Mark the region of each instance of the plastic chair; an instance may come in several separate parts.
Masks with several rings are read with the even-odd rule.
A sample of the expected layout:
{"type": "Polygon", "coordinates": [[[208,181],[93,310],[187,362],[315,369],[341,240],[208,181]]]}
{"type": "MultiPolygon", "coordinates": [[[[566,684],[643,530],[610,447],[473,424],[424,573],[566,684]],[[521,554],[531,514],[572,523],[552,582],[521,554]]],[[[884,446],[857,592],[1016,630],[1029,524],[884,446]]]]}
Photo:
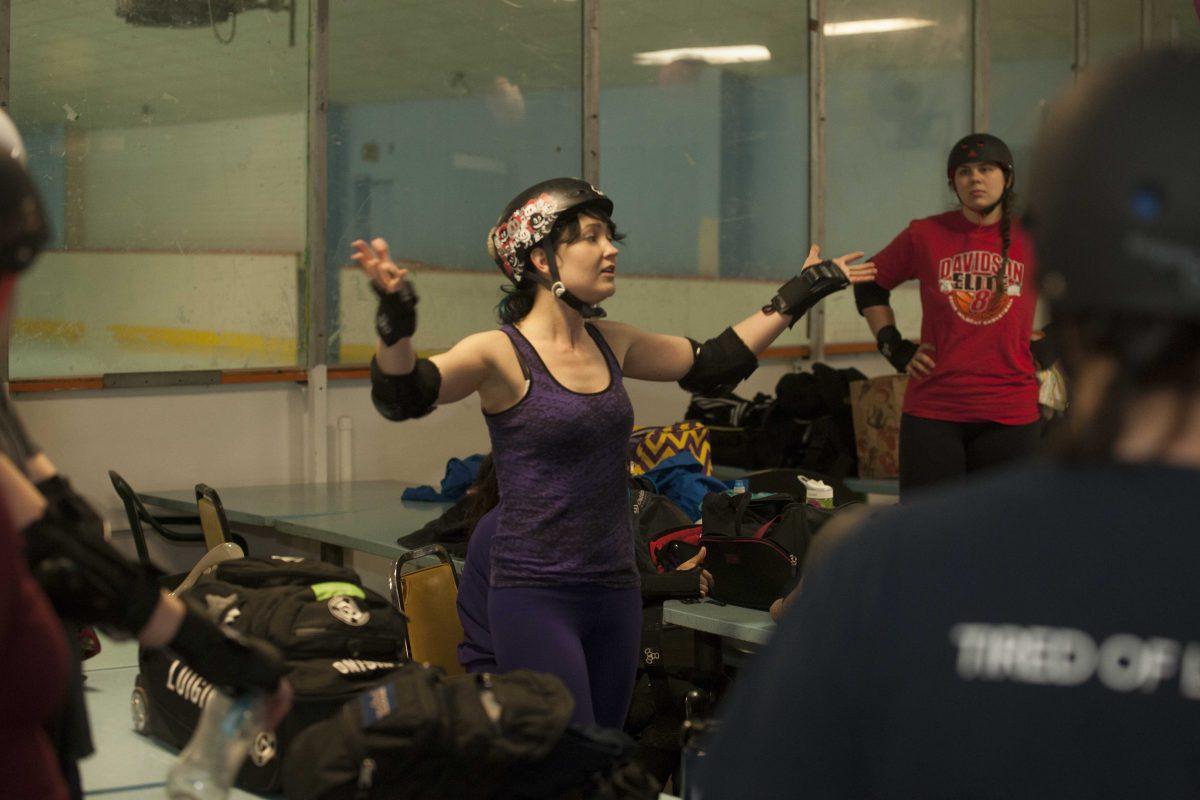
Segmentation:
{"type": "Polygon", "coordinates": [[[250,555],[245,539],[233,532],[228,522],[218,494],[214,488],[200,482],[194,486],[199,515],[199,521],[207,548],[211,551],[222,543],[231,542],[241,547],[244,555],[250,555]]]}
{"type": "Polygon", "coordinates": [[[389,581],[393,602],[407,617],[407,654],[410,660],[431,664],[444,670],[448,675],[463,674],[463,669],[457,660],[457,646],[464,634],[457,612],[458,575],[450,556],[442,546],[434,544],[406,553],[395,560],[389,581]],[[437,560],[434,564],[418,565],[414,562],[432,557],[437,560]]]}
{"type": "Polygon", "coordinates": [[[155,532],[167,540],[176,543],[189,543],[200,544],[206,541],[202,532],[188,532],[172,529],[167,525],[184,525],[195,527],[201,524],[198,516],[170,516],[156,517],[150,514],[131,486],[115,471],[110,470],[108,474],[115,490],[124,505],[139,560],[143,565],[150,565],[145,533],[143,525],[147,525],[155,532]]]}

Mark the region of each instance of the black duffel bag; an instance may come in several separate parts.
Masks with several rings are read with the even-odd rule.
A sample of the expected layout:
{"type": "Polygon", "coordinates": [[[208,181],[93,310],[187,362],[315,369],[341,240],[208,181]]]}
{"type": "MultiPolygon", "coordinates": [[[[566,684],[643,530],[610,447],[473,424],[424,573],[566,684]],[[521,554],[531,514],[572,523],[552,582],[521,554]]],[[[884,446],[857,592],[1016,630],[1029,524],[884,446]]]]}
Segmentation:
{"type": "Polygon", "coordinates": [[[280,649],[288,659],[330,656],[390,660],[398,660],[404,652],[406,629],[404,616],[379,593],[345,581],[322,582],[309,585],[284,585],[263,588],[242,586],[217,580],[206,580],[198,583],[186,593],[209,611],[217,622],[228,625],[242,634],[266,640],[280,649]]]}
{"type": "Polygon", "coordinates": [[[712,598],[733,605],[766,610],[777,599],[786,595],[800,574],[813,536],[837,512],[810,505],[803,501],[804,492],[802,487],[795,495],[780,493],[760,496],[747,493],[711,493],[703,500],[703,527],[697,546],[707,550],[704,566],[714,577],[712,598]]]}
{"type": "MultiPolygon", "coordinates": [[[[315,658],[288,662],[290,680],[295,692],[292,707],[274,731],[258,731],[236,779],[237,787],[254,792],[277,792],[282,786],[282,758],[298,735],[308,727],[329,717],[360,692],[384,681],[402,665],[397,661],[376,661],[347,658],[315,658]]],[[[203,707],[214,690],[210,684],[165,649],[142,649],[139,653],[139,670],[133,697],[135,730],[177,748],[185,747],[198,723],[203,707]]]]}
{"type": "Polygon", "coordinates": [[[361,586],[361,581],[357,573],[351,568],[321,561],[314,561],[299,557],[274,555],[265,558],[247,557],[220,562],[213,568],[212,577],[218,580],[242,586],[263,588],[286,585],[309,585],[326,582],[345,582],[361,586]]]}
{"type": "Polygon", "coordinates": [[[444,678],[438,669],[408,663],[392,679],[346,704],[339,713],[302,733],[286,756],[283,787],[288,800],[461,800],[558,798],[564,796],[655,800],[659,786],[629,760],[634,742],[617,730],[568,727],[574,699],[557,677],[521,669],[504,675],[474,674],[444,678]]]}
{"type": "MultiPolygon", "coordinates": [[[[274,732],[259,732],[237,779],[237,786],[252,791],[277,792],[282,784],[281,758],[300,731],[336,712],[347,700],[387,679],[402,665],[406,633],[404,616],[380,595],[363,587],[357,574],[348,568],[299,559],[269,559],[245,558],[220,563],[215,572],[219,578],[205,577],[182,594],[208,611],[214,620],[247,635],[267,640],[280,649],[290,669],[288,677],[295,691],[293,707],[274,732]]],[[[133,699],[135,729],[177,748],[187,744],[213,688],[167,650],[147,650],[139,650],[139,673],[133,699]]]]}

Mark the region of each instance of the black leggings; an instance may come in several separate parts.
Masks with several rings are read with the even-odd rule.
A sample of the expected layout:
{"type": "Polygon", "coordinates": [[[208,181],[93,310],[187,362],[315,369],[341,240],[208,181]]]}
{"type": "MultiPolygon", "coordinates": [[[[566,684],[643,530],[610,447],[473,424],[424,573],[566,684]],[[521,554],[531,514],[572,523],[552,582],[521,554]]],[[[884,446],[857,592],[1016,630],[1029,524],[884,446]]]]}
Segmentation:
{"type": "Polygon", "coordinates": [[[959,479],[968,474],[1032,456],[1037,449],[1041,422],[1024,425],[1007,425],[993,422],[961,423],[935,420],[903,414],[900,427],[899,470],[900,491],[902,499],[933,485],[959,479]]]}

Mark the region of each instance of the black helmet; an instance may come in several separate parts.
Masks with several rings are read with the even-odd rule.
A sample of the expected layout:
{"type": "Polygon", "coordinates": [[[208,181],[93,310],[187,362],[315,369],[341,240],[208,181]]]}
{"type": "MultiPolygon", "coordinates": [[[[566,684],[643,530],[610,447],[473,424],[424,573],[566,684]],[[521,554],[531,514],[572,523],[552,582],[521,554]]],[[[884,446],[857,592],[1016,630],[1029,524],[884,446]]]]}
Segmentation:
{"type": "Polygon", "coordinates": [[[961,139],[951,148],[947,161],[947,177],[952,183],[956,171],[961,165],[971,162],[992,162],[998,164],[1009,179],[1014,175],[1014,161],[1011,151],[1004,141],[997,137],[986,133],[973,133],[961,139]]]}
{"type": "Polygon", "coordinates": [[[612,216],[613,204],[601,191],[587,182],[576,178],[556,178],[541,182],[521,192],[507,205],[488,235],[488,251],[501,270],[515,285],[520,282],[529,263],[528,256],[532,248],[544,240],[564,213],[588,205],[595,205],[607,216],[612,216]]]}
{"type": "Polygon", "coordinates": [[[1131,56],[1091,70],[1054,105],[1035,154],[1026,224],[1034,237],[1044,292],[1055,310],[1150,313],[1159,316],[1200,319],[1200,86],[1200,53],[1193,51],[1164,51],[1131,56]]]}
{"type": "Polygon", "coordinates": [[[26,150],[16,126],[4,111],[0,109],[0,274],[21,272],[32,263],[49,238],[48,224],[38,193],[26,168],[26,150]]]}

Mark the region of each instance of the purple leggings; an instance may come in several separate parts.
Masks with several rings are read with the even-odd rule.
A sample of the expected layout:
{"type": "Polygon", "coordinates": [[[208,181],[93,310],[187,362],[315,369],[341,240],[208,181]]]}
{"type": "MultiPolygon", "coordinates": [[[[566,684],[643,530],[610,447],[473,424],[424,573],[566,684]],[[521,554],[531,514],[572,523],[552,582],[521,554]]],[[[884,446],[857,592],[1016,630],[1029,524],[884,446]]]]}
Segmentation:
{"type": "Polygon", "coordinates": [[[626,717],[635,682],[641,635],[641,597],[639,587],[617,589],[585,586],[554,587],[491,587],[488,600],[488,619],[499,672],[523,668],[554,674],[562,679],[576,700],[572,722],[620,729],[626,717]]]}

